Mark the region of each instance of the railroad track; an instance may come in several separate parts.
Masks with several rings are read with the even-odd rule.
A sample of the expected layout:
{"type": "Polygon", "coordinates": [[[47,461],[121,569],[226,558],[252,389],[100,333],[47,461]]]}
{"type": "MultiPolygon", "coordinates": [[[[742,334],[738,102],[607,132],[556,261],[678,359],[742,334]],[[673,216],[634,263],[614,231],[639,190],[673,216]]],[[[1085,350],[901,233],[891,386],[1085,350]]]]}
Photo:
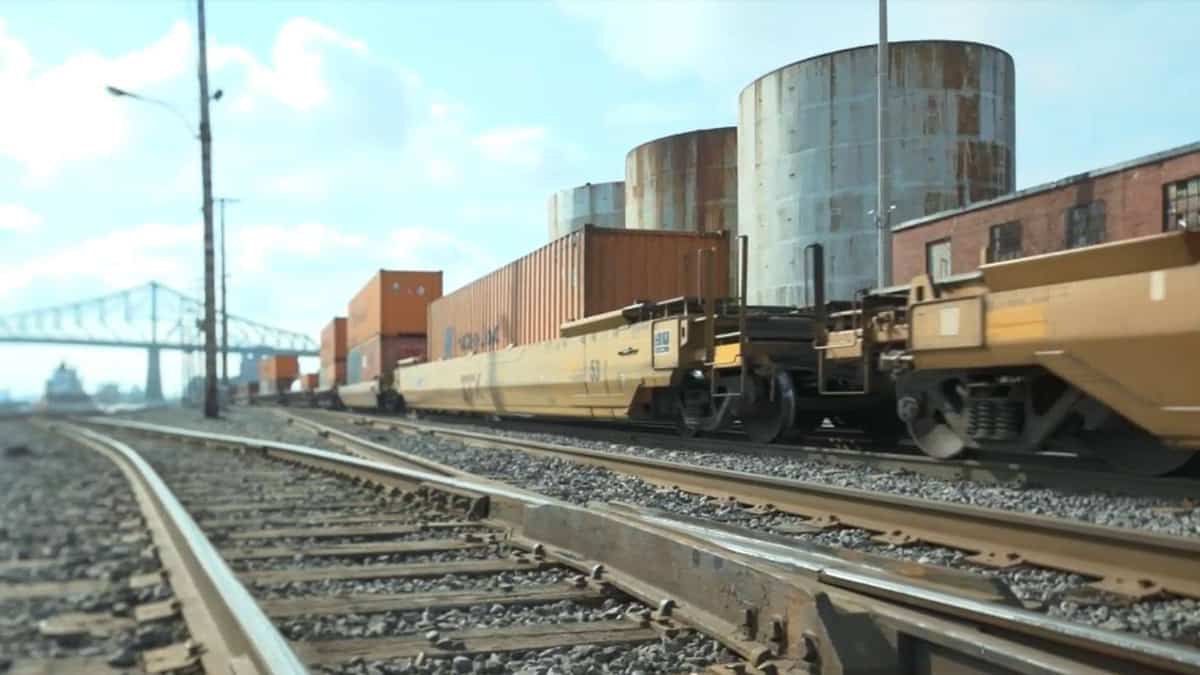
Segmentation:
{"type": "MultiPolygon", "coordinates": [[[[512,419],[490,421],[483,417],[422,416],[422,421],[432,424],[508,433],[554,436],[621,445],[642,446],[689,453],[735,454],[786,459],[811,459],[838,466],[867,467],[884,471],[905,471],[946,481],[969,481],[982,484],[1018,484],[1042,486],[1072,492],[1108,491],[1120,494],[1195,500],[1200,499],[1200,483],[1196,470],[1179,476],[1161,477],[1132,476],[1115,472],[1102,462],[1091,458],[1066,455],[1003,455],[988,459],[941,460],[924,455],[914,448],[909,452],[897,452],[853,431],[824,428],[801,443],[785,442],[770,444],[754,443],[733,433],[715,437],[680,438],[672,428],[649,426],[638,427],[611,423],[570,423],[512,419]]],[[[398,417],[389,415],[321,410],[317,412],[385,427],[398,417]]]]}
{"type": "MultiPolygon", "coordinates": [[[[968,552],[973,563],[1001,568],[1024,564],[1077,573],[1093,579],[1094,588],[1138,599],[1165,592],[1183,597],[1200,598],[1200,578],[1195,569],[1200,557],[1200,539],[1154,534],[1042,516],[837,487],[575,447],[400,420],[383,421],[391,430],[434,436],[572,461],[639,477],[651,483],[749,506],[763,517],[778,512],[802,517],[794,526],[797,532],[838,528],[857,528],[871,533],[878,542],[895,545],[932,544],[968,552]]],[[[390,448],[302,416],[284,413],[293,421],[348,449],[385,460],[390,448]]]]}
{"type": "Polygon", "coordinates": [[[4,537],[10,556],[40,539],[57,542],[32,549],[56,554],[45,558],[13,557],[3,565],[5,582],[0,584],[0,601],[5,629],[0,640],[0,672],[24,675],[98,675],[128,672],[185,672],[199,667],[210,673],[301,672],[283,641],[204,541],[186,513],[141,457],[121,444],[104,442],[85,428],[62,427],[63,434],[70,440],[97,452],[77,451],[72,455],[35,433],[7,450],[3,469],[26,476],[46,473],[48,487],[6,505],[4,537]],[[25,448],[13,456],[12,448],[25,448]]]}
{"type": "MultiPolygon", "coordinates": [[[[325,438],[374,454],[388,463],[283,443],[106,419],[93,426],[138,439],[130,442],[157,464],[226,561],[255,592],[256,612],[269,616],[290,640],[289,649],[302,662],[352,673],[384,661],[421,672],[503,672],[512,662],[491,654],[552,660],[590,641],[611,646],[581,651],[608,660],[639,651],[627,645],[678,645],[663,672],[707,668],[713,672],[958,672],[989,667],[990,672],[1200,672],[1200,652],[1179,646],[1095,629],[1024,610],[973,577],[859,555],[845,557],[789,540],[638,507],[593,504],[583,508],[457,471],[371,442],[361,443],[324,429],[325,438]],[[537,592],[566,593],[579,605],[600,602],[600,615],[575,616],[568,628],[552,618],[501,627],[473,625],[479,614],[460,607],[485,607],[503,620],[518,606],[544,606],[552,599],[515,582],[451,589],[422,587],[411,580],[456,569],[474,580],[496,572],[478,567],[498,563],[514,574],[562,572],[537,592]],[[378,491],[350,506],[346,481],[319,477],[316,472],[354,481],[378,491]],[[218,463],[238,464],[238,473],[223,472],[224,490],[199,472],[218,463]],[[391,531],[387,536],[332,543],[364,535],[366,518],[391,531]],[[329,521],[311,515],[296,522],[297,509],[318,510],[324,505],[329,521]],[[383,578],[402,582],[399,588],[376,581],[362,594],[364,580],[383,578]],[[687,651],[694,642],[723,646],[687,651]],[[437,560],[413,559],[413,555],[451,556],[437,560]],[[717,665],[726,653],[733,663],[717,665]]],[[[122,442],[99,433],[58,425],[74,438],[118,449],[122,442]]]]}

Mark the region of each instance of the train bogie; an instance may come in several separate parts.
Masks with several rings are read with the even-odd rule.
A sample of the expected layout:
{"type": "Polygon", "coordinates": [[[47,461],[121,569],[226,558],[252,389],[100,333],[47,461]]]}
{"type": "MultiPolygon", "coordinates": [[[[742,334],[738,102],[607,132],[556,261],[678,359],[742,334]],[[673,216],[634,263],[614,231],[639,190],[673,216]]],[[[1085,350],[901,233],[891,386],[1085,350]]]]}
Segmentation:
{"type": "Polygon", "coordinates": [[[921,450],[946,459],[970,452],[1004,451],[1035,452],[1065,448],[1094,454],[1125,470],[1153,474],[1165,473],[1186,464],[1200,445],[1200,324],[1200,234],[1181,232],[984,266],[978,275],[940,285],[923,278],[911,286],[906,344],[883,345],[892,350],[884,359],[897,381],[898,411],[921,450]]]}

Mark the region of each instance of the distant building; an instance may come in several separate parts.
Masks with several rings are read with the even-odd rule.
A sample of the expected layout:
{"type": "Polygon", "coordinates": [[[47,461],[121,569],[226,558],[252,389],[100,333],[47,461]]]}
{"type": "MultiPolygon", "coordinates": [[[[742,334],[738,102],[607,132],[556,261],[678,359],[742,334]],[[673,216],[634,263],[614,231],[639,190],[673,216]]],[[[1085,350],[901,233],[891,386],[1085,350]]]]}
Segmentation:
{"type": "Polygon", "coordinates": [[[1181,228],[1200,230],[1200,143],[1194,143],[1019,191],[993,199],[897,224],[893,229],[893,283],[908,283],[918,274],[929,273],[935,278],[973,271],[985,262],[994,262],[1154,234],[1181,228]]]}

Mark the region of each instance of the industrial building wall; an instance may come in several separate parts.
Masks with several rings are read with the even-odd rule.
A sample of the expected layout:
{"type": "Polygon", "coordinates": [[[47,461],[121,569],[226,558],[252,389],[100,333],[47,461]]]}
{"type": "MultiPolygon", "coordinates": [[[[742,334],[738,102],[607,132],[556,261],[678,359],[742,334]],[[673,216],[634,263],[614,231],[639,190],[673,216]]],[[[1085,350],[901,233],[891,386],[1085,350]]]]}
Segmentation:
{"type": "MultiPolygon", "coordinates": [[[[1068,219],[1074,219],[1073,243],[1100,243],[1156,234],[1178,227],[1178,215],[1169,216],[1165,196],[1170,185],[1200,188],[1200,143],[1120,165],[1083,174],[962,209],[901,224],[895,228],[893,242],[893,282],[906,283],[927,271],[929,249],[949,242],[952,275],[976,270],[986,257],[984,250],[993,247],[991,260],[1035,255],[1073,248],[1068,245],[1068,219]],[[1091,242],[1077,237],[1085,227],[1091,231],[1082,233],[1102,240],[1091,242]]],[[[1190,227],[1200,223],[1200,195],[1190,201],[1175,200],[1183,204],[1190,227]]]]}

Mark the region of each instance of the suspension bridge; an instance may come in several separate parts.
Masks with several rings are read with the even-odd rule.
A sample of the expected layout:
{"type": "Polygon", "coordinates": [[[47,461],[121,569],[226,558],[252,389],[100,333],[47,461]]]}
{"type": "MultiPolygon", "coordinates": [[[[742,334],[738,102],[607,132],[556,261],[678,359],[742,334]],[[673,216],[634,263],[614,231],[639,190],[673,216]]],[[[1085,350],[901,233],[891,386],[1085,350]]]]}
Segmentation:
{"type": "MultiPolygon", "coordinates": [[[[163,399],[159,358],[160,350],[176,350],[189,353],[203,350],[203,302],[155,281],[140,286],[82,301],[35,309],[0,316],[0,343],[47,344],[145,349],[147,353],[146,400],[156,402],[163,399]]],[[[226,320],[228,337],[225,345],[218,343],[218,349],[244,357],[284,353],[311,356],[318,355],[319,346],[309,335],[273,327],[233,315],[224,316],[217,312],[219,342],[222,318],[226,320]]]]}

